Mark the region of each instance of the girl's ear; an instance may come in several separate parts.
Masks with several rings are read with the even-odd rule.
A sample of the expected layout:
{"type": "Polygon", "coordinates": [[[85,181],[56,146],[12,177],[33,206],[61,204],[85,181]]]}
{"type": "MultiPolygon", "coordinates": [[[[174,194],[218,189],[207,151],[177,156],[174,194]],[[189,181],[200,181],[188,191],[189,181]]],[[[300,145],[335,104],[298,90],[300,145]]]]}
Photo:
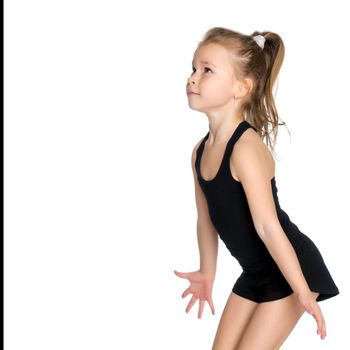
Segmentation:
{"type": "Polygon", "coordinates": [[[240,97],[244,97],[248,95],[251,91],[253,87],[253,81],[249,78],[245,78],[244,80],[239,83],[239,86],[238,91],[235,95],[235,96],[240,97]]]}

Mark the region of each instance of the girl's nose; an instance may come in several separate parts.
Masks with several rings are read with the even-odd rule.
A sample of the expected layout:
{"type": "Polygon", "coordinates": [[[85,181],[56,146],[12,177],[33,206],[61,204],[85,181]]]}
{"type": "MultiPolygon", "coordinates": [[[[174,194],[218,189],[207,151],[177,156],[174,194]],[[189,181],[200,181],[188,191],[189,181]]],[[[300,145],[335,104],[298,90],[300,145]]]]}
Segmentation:
{"type": "Polygon", "coordinates": [[[190,77],[189,77],[187,81],[189,85],[190,84],[192,84],[196,81],[192,78],[194,77],[192,76],[190,77]]]}

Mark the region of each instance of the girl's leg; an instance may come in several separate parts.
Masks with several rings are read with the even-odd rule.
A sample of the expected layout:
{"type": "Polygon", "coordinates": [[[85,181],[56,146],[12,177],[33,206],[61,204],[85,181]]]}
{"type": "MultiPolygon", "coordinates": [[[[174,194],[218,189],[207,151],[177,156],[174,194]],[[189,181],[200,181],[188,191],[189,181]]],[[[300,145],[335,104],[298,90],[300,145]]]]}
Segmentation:
{"type": "Polygon", "coordinates": [[[212,348],[212,350],[232,350],[236,348],[247,324],[254,311],[258,304],[245,298],[239,296],[231,291],[221,317],[219,323],[212,348]]]}
{"type": "MultiPolygon", "coordinates": [[[[282,344],[291,332],[304,312],[303,308],[299,303],[295,294],[294,293],[289,296],[275,301],[260,303],[257,307],[242,337],[238,347],[231,349],[242,350],[278,350],[282,344]]],[[[313,293],[315,300],[319,293],[313,293]]]]}

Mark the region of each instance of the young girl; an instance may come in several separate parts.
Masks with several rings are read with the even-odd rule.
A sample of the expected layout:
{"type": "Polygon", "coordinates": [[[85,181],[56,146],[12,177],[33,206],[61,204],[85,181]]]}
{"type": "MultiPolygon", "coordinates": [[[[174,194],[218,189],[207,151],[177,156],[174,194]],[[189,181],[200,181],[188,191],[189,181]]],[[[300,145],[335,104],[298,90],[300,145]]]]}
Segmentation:
{"type": "Polygon", "coordinates": [[[200,267],[198,271],[185,273],[174,271],[177,276],[189,280],[190,286],[182,293],[183,298],[191,293],[192,297],[187,306],[187,313],[199,299],[198,319],[201,317],[206,300],[214,315],[215,311],[211,295],[215,276],[218,245],[218,236],[242,267],[242,272],[232,288],[218,326],[212,350],[272,350],[279,349],[306,309],[317,321],[317,332],[323,340],[326,335],[325,319],[317,302],[336,296],[339,291],[331,276],[319,251],[311,239],[301,232],[281,208],[278,200],[273,153],[277,130],[280,121],[275,106],[272,90],[284,58],[284,45],[279,35],[272,32],[255,32],[251,35],[246,35],[221,27],[209,29],[195,51],[192,64],[193,72],[187,82],[187,93],[190,108],[206,113],[209,123],[209,132],[194,147],[192,155],[192,166],[195,184],[195,196],[198,215],[197,224],[197,233],[200,256],[200,267]],[[271,148],[271,132],[275,136],[271,148]],[[270,146],[272,154],[263,140],[270,146]]]}

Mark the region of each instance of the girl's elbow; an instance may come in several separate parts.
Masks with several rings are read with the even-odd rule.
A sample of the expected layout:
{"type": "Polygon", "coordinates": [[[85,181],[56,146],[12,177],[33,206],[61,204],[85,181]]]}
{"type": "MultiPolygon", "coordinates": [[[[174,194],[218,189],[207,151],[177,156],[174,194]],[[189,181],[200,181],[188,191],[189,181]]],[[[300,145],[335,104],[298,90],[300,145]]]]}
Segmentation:
{"type": "Polygon", "coordinates": [[[257,232],[262,239],[268,239],[268,238],[282,230],[282,228],[280,222],[277,220],[270,220],[266,222],[261,224],[262,225],[256,225],[256,228],[255,228],[257,232]]]}

